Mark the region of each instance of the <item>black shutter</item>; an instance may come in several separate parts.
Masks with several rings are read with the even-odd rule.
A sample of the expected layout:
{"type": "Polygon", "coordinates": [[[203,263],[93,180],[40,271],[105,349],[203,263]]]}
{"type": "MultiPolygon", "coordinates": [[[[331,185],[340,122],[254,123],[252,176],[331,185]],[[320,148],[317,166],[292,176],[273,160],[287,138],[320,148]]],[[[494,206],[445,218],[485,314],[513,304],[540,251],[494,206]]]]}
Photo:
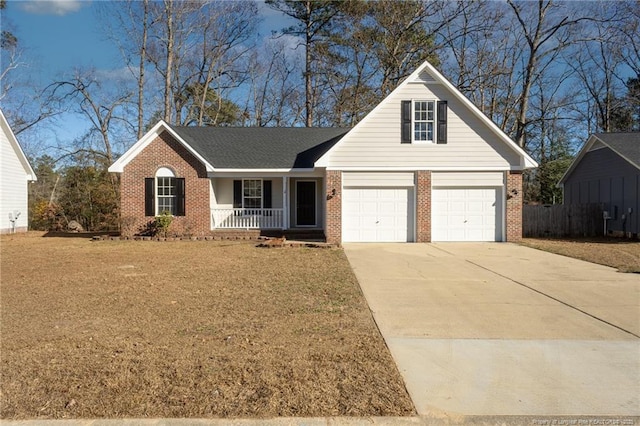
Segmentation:
{"type": "Polygon", "coordinates": [[[155,216],[155,178],[145,178],[145,216],[155,216]]]}
{"type": "Polygon", "coordinates": [[[437,130],[437,144],[447,144],[447,101],[438,101],[437,106],[437,121],[438,125],[437,130]]]}
{"type": "Polygon", "coordinates": [[[240,180],[234,180],[233,183],[233,208],[242,208],[242,181],[240,180]]]}
{"type": "Polygon", "coordinates": [[[185,178],[175,178],[176,188],[176,216],[185,216],[185,178]]]}
{"type": "Polygon", "coordinates": [[[270,180],[266,180],[264,181],[263,182],[263,207],[266,208],[272,208],[272,181],[270,180]]]}
{"type": "Polygon", "coordinates": [[[411,143],[411,125],[412,121],[411,112],[411,101],[401,101],[401,143],[411,143]]]}

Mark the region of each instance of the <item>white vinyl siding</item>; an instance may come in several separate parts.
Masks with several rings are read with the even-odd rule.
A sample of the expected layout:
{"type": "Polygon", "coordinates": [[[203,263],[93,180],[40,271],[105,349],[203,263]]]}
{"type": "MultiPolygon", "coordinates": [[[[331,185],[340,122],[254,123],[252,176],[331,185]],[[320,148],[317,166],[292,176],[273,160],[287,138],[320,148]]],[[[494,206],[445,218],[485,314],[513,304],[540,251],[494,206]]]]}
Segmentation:
{"type": "Polygon", "coordinates": [[[518,154],[497,137],[494,132],[464,105],[450,94],[443,85],[435,84],[412,83],[391,94],[366,120],[362,125],[344,137],[331,153],[328,163],[329,168],[345,169],[352,168],[387,168],[394,167],[436,170],[440,169],[461,170],[467,169],[474,170],[488,168],[508,170],[512,165],[520,165],[520,159],[518,154]],[[448,101],[448,144],[401,144],[401,100],[430,99],[448,101]]]}
{"type": "Polygon", "coordinates": [[[0,142],[1,146],[0,155],[0,191],[1,195],[0,204],[0,232],[5,233],[11,231],[13,225],[10,219],[10,214],[12,219],[18,218],[15,222],[15,229],[23,231],[27,229],[28,223],[28,176],[23,165],[20,160],[6,133],[3,126],[0,130],[0,142]]]}
{"type": "Polygon", "coordinates": [[[414,172],[383,172],[379,173],[369,172],[345,172],[343,175],[343,187],[409,187],[414,186],[414,172]]]}

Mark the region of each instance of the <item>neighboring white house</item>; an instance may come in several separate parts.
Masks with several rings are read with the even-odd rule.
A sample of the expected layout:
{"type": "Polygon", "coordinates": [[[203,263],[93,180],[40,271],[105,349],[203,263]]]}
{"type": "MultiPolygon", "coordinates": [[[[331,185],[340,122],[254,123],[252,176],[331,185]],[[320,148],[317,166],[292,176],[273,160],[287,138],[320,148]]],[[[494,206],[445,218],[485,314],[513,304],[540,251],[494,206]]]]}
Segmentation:
{"type": "Polygon", "coordinates": [[[0,161],[0,233],[23,232],[28,229],[28,183],[36,180],[36,176],[1,110],[0,111],[0,140],[1,144],[0,161]]]}

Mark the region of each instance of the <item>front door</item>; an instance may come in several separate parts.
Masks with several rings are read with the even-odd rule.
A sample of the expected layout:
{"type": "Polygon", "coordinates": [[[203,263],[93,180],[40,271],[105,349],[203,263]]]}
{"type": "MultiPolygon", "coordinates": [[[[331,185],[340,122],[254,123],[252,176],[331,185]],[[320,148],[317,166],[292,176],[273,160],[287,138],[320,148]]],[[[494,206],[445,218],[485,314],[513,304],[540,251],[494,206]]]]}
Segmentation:
{"type": "Polygon", "coordinates": [[[296,226],[316,226],[316,181],[296,181],[296,226]]]}

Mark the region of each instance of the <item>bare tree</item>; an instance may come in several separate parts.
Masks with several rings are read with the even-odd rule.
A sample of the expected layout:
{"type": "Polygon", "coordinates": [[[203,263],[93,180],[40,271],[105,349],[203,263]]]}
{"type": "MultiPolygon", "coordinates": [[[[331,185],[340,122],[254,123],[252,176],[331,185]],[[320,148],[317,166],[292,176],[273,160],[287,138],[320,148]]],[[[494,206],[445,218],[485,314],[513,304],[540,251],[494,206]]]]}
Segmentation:
{"type": "Polygon", "coordinates": [[[115,130],[114,122],[132,128],[131,123],[128,122],[125,107],[134,94],[125,88],[117,88],[109,90],[103,86],[102,79],[97,77],[95,71],[84,71],[76,70],[73,76],[66,80],[57,81],[51,84],[47,89],[49,96],[49,102],[58,102],[61,108],[65,107],[73,111],[81,114],[91,123],[90,134],[94,133],[98,135],[100,142],[98,147],[90,146],[78,147],[67,154],[76,154],[80,152],[86,152],[96,156],[103,157],[107,165],[112,163],[115,159],[111,136],[115,130]]]}
{"type": "Polygon", "coordinates": [[[244,123],[253,126],[291,126],[304,123],[302,115],[304,104],[300,86],[295,77],[301,73],[301,68],[294,51],[290,49],[282,39],[272,39],[265,43],[264,48],[259,52],[253,52],[249,65],[249,94],[246,98],[243,115],[244,123]]]}
{"type": "Polygon", "coordinates": [[[526,141],[526,129],[528,125],[527,115],[530,102],[532,87],[543,69],[548,68],[552,60],[564,49],[576,42],[576,38],[572,31],[578,23],[593,19],[587,16],[569,17],[565,9],[567,5],[560,6],[552,0],[539,0],[535,2],[530,2],[507,0],[507,4],[513,12],[521,32],[526,42],[524,46],[526,54],[525,62],[522,71],[521,91],[516,119],[516,129],[514,139],[521,147],[525,147],[526,141]]]}
{"type": "Polygon", "coordinates": [[[305,50],[305,68],[304,72],[305,86],[305,124],[308,128],[314,125],[314,111],[317,101],[314,91],[314,78],[316,74],[315,66],[318,58],[316,50],[317,44],[326,38],[331,26],[335,22],[341,11],[341,2],[336,0],[267,0],[266,3],[273,8],[296,20],[297,24],[288,28],[283,29],[283,33],[291,35],[300,36],[305,50]]]}
{"type": "Polygon", "coordinates": [[[520,83],[519,68],[518,64],[522,62],[522,50],[514,47],[522,44],[524,40],[503,5],[492,2],[467,3],[443,31],[441,44],[446,47],[453,61],[445,61],[445,72],[462,92],[484,113],[495,122],[503,130],[508,133],[513,133],[520,83]]]}
{"type": "MultiPolygon", "coordinates": [[[[619,18],[613,18],[603,22],[595,22],[592,26],[593,35],[591,39],[579,41],[569,53],[566,63],[574,71],[580,90],[584,95],[584,100],[581,104],[574,98],[579,119],[587,123],[588,134],[597,131],[611,132],[611,113],[616,99],[616,93],[622,81],[616,77],[624,60],[618,47],[619,35],[615,29],[619,28],[620,22],[619,18]]],[[[591,6],[593,16],[600,16],[608,14],[608,9],[617,7],[616,3],[598,3],[591,6]]]]}
{"type": "Polygon", "coordinates": [[[253,48],[252,37],[255,33],[257,21],[257,7],[254,2],[237,2],[214,3],[208,6],[196,24],[201,29],[197,36],[200,40],[194,52],[200,52],[199,56],[194,56],[193,61],[194,69],[191,73],[188,69],[185,74],[193,76],[186,79],[188,91],[192,96],[190,106],[186,112],[185,124],[195,123],[200,126],[205,125],[218,125],[225,112],[225,100],[223,96],[223,91],[238,84],[243,78],[245,74],[243,60],[248,51],[253,48]]]}
{"type": "Polygon", "coordinates": [[[619,53],[624,62],[635,74],[636,78],[640,78],[640,1],[634,0],[616,3],[620,10],[620,13],[623,18],[621,24],[612,29],[616,34],[617,47],[620,49],[619,53]]]}

